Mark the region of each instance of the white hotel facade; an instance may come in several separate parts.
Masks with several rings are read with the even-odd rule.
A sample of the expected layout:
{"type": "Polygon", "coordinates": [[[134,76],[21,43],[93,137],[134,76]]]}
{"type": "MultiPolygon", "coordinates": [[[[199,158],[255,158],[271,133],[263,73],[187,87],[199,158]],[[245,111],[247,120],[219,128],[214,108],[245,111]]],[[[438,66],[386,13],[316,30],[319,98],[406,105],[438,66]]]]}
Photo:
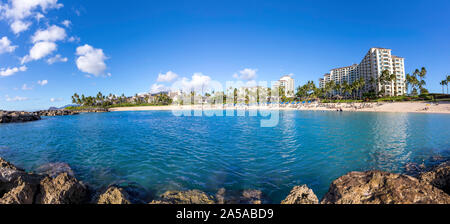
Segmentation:
{"type": "Polygon", "coordinates": [[[272,88],[277,88],[281,86],[285,88],[284,89],[286,97],[293,97],[295,93],[295,81],[291,76],[287,75],[281,77],[273,86],[272,88]]]}
{"type": "MultiPolygon", "coordinates": [[[[350,66],[333,69],[329,73],[325,74],[323,78],[319,79],[319,88],[324,88],[325,84],[333,80],[337,84],[342,84],[346,81],[349,85],[362,77],[365,81],[365,85],[363,89],[363,93],[373,90],[377,93],[381,91],[383,87],[381,84],[376,84],[375,80],[379,78],[384,70],[388,70],[390,74],[396,74],[396,81],[385,85],[385,91],[386,95],[395,96],[404,95],[406,92],[406,77],[404,63],[404,58],[399,57],[392,55],[392,50],[384,48],[371,48],[359,65],[358,63],[350,66]],[[370,83],[372,79],[374,82],[370,83]]],[[[333,92],[334,95],[340,93],[333,92]]]]}

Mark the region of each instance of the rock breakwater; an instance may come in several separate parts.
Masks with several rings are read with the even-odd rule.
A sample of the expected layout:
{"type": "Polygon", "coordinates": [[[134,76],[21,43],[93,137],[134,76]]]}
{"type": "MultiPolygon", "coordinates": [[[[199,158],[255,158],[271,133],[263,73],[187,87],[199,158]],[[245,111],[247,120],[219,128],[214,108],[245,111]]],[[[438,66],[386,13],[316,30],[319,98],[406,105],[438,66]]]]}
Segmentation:
{"type": "MultiPolygon", "coordinates": [[[[450,168],[450,163],[447,162],[420,174],[417,178],[411,176],[380,171],[351,172],[333,181],[328,191],[320,202],[322,204],[450,204],[449,186],[450,168]]],[[[106,188],[94,190],[75,178],[73,172],[67,164],[61,163],[54,163],[40,168],[41,172],[38,174],[27,172],[0,158],[0,204],[130,204],[134,201],[141,201],[132,197],[126,189],[114,185],[106,188]]],[[[168,191],[156,197],[149,202],[142,202],[153,204],[253,204],[270,203],[259,190],[244,190],[240,192],[229,192],[222,188],[213,196],[199,190],[175,191],[168,191]]],[[[319,204],[318,197],[314,193],[307,185],[294,187],[282,204],[319,204]]]]}

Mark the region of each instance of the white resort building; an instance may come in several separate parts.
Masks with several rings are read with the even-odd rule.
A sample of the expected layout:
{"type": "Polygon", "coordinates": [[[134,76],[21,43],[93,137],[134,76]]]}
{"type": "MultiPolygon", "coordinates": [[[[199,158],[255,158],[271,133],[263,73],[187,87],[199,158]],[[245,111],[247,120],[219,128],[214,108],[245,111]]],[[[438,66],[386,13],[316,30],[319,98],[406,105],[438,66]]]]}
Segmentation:
{"type": "Polygon", "coordinates": [[[287,75],[282,77],[273,85],[273,88],[277,88],[281,86],[284,87],[286,97],[293,97],[295,93],[295,81],[291,76],[287,75]]]}
{"type": "MultiPolygon", "coordinates": [[[[384,48],[371,48],[363,59],[360,64],[355,64],[351,66],[344,67],[333,69],[322,78],[319,79],[319,87],[321,88],[325,87],[326,83],[333,81],[337,84],[342,84],[345,82],[351,84],[362,77],[365,81],[365,85],[362,90],[363,93],[371,91],[378,93],[384,88],[385,90],[385,94],[391,96],[398,96],[406,94],[406,77],[404,63],[404,58],[398,57],[391,54],[392,50],[384,48]],[[378,79],[385,70],[389,71],[389,74],[396,74],[396,80],[387,84],[384,86],[377,82],[378,79]]],[[[333,91],[332,95],[341,94],[333,91]]]]}

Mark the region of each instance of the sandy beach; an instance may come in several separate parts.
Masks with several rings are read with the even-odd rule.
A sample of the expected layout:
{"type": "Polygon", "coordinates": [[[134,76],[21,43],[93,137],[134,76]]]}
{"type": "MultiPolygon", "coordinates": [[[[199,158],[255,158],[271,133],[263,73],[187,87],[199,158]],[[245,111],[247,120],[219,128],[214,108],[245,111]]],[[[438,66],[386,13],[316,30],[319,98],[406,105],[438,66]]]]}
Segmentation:
{"type": "Polygon", "coordinates": [[[203,106],[199,105],[191,106],[154,106],[132,107],[111,108],[110,111],[156,111],[179,110],[233,110],[288,110],[319,111],[338,111],[369,112],[419,113],[437,113],[450,114],[450,102],[440,102],[436,103],[424,102],[397,102],[393,103],[333,103],[326,104],[316,103],[305,105],[271,106],[230,106],[226,107],[214,106],[203,106]]]}

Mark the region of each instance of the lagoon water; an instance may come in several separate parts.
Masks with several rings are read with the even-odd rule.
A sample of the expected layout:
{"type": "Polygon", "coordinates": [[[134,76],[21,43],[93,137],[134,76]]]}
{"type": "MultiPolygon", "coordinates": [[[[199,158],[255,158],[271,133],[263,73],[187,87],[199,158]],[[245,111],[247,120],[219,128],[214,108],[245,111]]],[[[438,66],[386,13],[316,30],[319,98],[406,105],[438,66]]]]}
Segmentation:
{"type": "Polygon", "coordinates": [[[106,186],[113,183],[137,186],[155,195],[170,190],[199,189],[213,194],[222,186],[228,190],[259,189],[274,203],[279,203],[295,185],[307,184],[321,199],[334,179],[351,171],[362,171],[374,169],[395,172],[405,172],[404,165],[411,162],[432,164],[436,159],[450,159],[450,116],[446,114],[319,112],[281,111],[279,124],[272,128],[260,128],[261,117],[176,117],[169,111],[147,111],[142,112],[118,112],[60,117],[44,117],[41,121],[17,124],[0,124],[0,156],[30,171],[50,162],[64,162],[70,165],[79,179],[95,187],[106,186]]]}

